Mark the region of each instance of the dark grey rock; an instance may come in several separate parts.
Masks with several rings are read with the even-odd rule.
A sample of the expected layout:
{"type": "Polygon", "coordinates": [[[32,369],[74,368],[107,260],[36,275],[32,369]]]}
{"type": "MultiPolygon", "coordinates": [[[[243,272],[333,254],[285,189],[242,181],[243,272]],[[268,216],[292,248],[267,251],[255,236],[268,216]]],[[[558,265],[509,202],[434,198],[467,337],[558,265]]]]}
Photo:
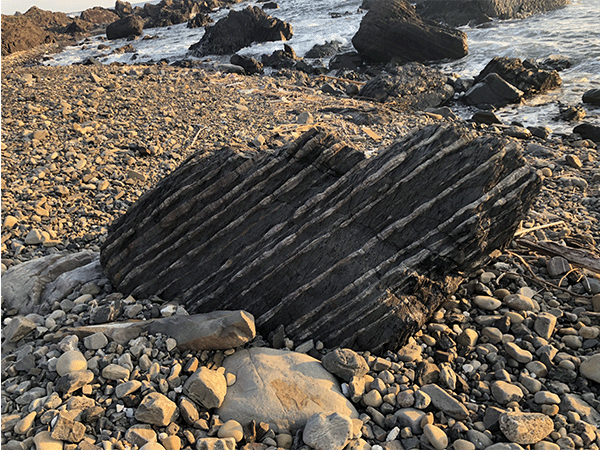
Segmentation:
{"type": "Polygon", "coordinates": [[[144,21],[141,17],[134,15],[130,15],[116,21],[108,25],[106,29],[107,38],[110,40],[125,38],[131,36],[138,36],[143,35],[144,21]]]}
{"type": "Polygon", "coordinates": [[[452,270],[471,270],[473,266],[487,260],[490,250],[507,244],[541,185],[534,171],[524,166],[518,145],[497,136],[475,136],[458,125],[439,124],[410,135],[370,159],[349,146],[341,145],[338,137],[327,129],[314,128],[278,154],[252,152],[254,160],[231,148],[194,155],[114,223],[102,248],[102,263],[115,288],[138,299],[153,294],[184,305],[191,312],[247,307],[266,336],[282,323],[292,341],[320,340],[327,346],[379,349],[400,347],[457,285],[452,270]],[[454,197],[448,187],[465,183],[470,187],[454,197]],[[476,215],[461,207],[479,202],[476,215]],[[503,188],[494,190],[489,180],[504,181],[503,188]],[[409,175],[418,167],[430,167],[416,177],[409,175]],[[461,245],[455,245],[455,233],[460,233],[461,245]],[[414,211],[430,211],[422,217],[414,211]]]}
{"type": "Polygon", "coordinates": [[[213,26],[208,28],[200,41],[190,47],[190,54],[200,57],[211,54],[231,54],[256,42],[289,40],[293,34],[291,25],[280,20],[267,15],[260,7],[248,7],[241,11],[231,10],[227,17],[220,20],[213,26]]]}
{"type": "Polygon", "coordinates": [[[436,23],[423,21],[417,14],[414,7],[407,0],[376,0],[371,6],[368,12],[362,20],[358,31],[352,39],[353,45],[365,60],[373,62],[388,62],[394,58],[404,62],[421,62],[445,59],[459,59],[467,55],[467,35],[461,31],[445,27],[436,23]]]}
{"type": "Polygon", "coordinates": [[[514,86],[507,82],[496,73],[490,73],[465,93],[464,99],[467,104],[474,105],[485,105],[504,106],[511,103],[518,103],[524,94],[514,86]]]}

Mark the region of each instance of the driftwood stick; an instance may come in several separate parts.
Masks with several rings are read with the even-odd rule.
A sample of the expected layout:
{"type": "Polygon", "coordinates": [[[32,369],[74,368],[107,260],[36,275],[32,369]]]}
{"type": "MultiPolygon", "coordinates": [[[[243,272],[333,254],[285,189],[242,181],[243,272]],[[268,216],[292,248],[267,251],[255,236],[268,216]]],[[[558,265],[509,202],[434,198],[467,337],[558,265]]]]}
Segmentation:
{"type": "Polygon", "coordinates": [[[566,289],[549,282],[539,277],[535,274],[533,270],[530,266],[524,259],[524,258],[517,254],[509,251],[508,253],[512,256],[518,258],[531,274],[530,276],[528,275],[522,274],[522,276],[530,280],[553,289],[559,290],[568,293],[573,296],[578,298],[582,298],[589,299],[589,296],[574,293],[566,289]]]}
{"type": "Polygon", "coordinates": [[[551,223],[537,226],[530,228],[518,230],[515,234],[515,237],[517,237],[528,233],[534,231],[552,227],[560,225],[563,225],[565,222],[561,220],[561,221],[551,223]]]}
{"type": "Polygon", "coordinates": [[[590,251],[564,246],[548,241],[543,241],[535,243],[524,239],[520,239],[515,242],[520,245],[535,251],[553,256],[560,256],[566,259],[573,264],[587,269],[600,275],[600,258],[594,253],[590,251]]]}

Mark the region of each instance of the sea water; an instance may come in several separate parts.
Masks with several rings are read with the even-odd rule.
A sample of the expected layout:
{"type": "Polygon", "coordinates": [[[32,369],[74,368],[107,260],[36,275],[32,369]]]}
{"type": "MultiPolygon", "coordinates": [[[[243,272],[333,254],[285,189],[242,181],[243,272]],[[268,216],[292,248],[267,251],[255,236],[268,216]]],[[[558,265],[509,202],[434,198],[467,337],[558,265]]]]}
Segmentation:
{"type": "MultiPolygon", "coordinates": [[[[525,125],[546,125],[558,132],[569,132],[573,124],[552,120],[559,114],[559,105],[575,105],[580,103],[583,92],[593,88],[600,88],[600,0],[574,0],[564,8],[519,20],[495,20],[484,27],[461,27],[468,37],[469,54],[460,60],[435,65],[447,73],[453,72],[466,77],[475,77],[493,57],[504,56],[537,60],[560,54],[571,61],[572,66],[560,73],[563,83],[560,88],[527,100],[521,105],[511,105],[495,112],[506,123],[516,122],[525,125]]],[[[267,10],[266,13],[292,24],[294,35],[288,43],[299,56],[304,56],[313,45],[333,41],[341,42],[345,50],[352,50],[351,40],[358,29],[366,11],[359,10],[362,0],[278,0],[279,9],[267,10]]],[[[188,29],[185,23],[174,26],[144,30],[145,35],[157,37],[150,40],[137,39],[129,42],[125,39],[107,41],[98,36],[76,46],[68,47],[48,61],[48,65],[67,65],[81,62],[93,55],[106,65],[112,62],[135,63],[157,62],[162,59],[174,61],[186,58],[189,46],[199,41],[204,33],[204,28],[188,29]],[[137,53],[112,54],[113,50],[130,43],[137,53]],[[108,45],[108,49],[98,50],[98,44],[108,45]]],[[[283,48],[283,42],[256,43],[239,51],[240,54],[257,58],[283,48]]],[[[230,6],[236,11],[250,6],[262,6],[261,2],[244,2],[230,6]]],[[[216,22],[227,15],[229,10],[223,9],[210,15],[216,22]]],[[[598,122],[598,109],[588,108],[588,120],[598,122]]],[[[219,62],[228,62],[229,56],[209,56],[208,59],[219,62]]],[[[466,107],[457,109],[461,116],[468,117],[473,111],[466,107]]]]}

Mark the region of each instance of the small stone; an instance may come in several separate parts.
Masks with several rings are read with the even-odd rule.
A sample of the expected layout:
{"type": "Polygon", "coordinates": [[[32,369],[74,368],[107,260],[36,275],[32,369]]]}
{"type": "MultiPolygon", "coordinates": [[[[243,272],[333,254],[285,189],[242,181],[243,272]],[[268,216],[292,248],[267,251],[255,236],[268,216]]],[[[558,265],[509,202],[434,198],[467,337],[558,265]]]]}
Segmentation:
{"type": "Polygon", "coordinates": [[[193,425],[199,418],[199,414],[195,406],[192,401],[183,396],[181,396],[179,402],[180,412],[185,422],[189,425],[193,425]]]}
{"type": "Polygon", "coordinates": [[[141,447],[149,442],[153,442],[157,441],[157,436],[156,432],[152,429],[150,425],[142,424],[136,424],[128,429],[125,435],[125,439],[131,444],[141,447]]]}
{"type": "Polygon", "coordinates": [[[530,363],[533,359],[533,355],[527,350],[523,349],[516,344],[512,342],[507,342],[504,346],[506,353],[511,357],[520,363],[525,364],[530,363]]]}
{"type": "Polygon", "coordinates": [[[128,379],[130,375],[130,371],[126,368],[120,365],[116,364],[108,364],[102,371],[102,377],[108,380],[119,380],[128,379]]]}
{"type": "Polygon", "coordinates": [[[19,222],[17,218],[13,216],[9,215],[8,214],[5,218],[4,222],[3,227],[4,228],[8,230],[12,229],[15,225],[19,222]]]}
{"type": "Polygon", "coordinates": [[[563,275],[568,272],[571,268],[570,263],[565,258],[558,256],[554,256],[548,261],[547,266],[547,271],[551,277],[558,277],[563,275]]]}
{"type": "Polygon", "coordinates": [[[526,445],[537,443],[548,436],[554,429],[554,422],[547,416],[540,413],[530,413],[508,412],[500,416],[499,423],[500,429],[509,440],[515,443],[526,445]]]}
{"type": "Polygon", "coordinates": [[[139,450],[166,450],[164,446],[155,441],[151,441],[143,445],[139,450]]]}
{"type": "Polygon", "coordinates": [[[32,429],[33,423],[37,415],[37,412],[31,412],[18,422],[14,427],[14,433],[21,435],[25,435],[32,429]]]}
{"type": "Polygon", "coordinates": [[[457,439],[457,440],[453,442],[453,450],[476,450],[476,448],[475,444],[474,444],[469,441],[462,439],[457,439]]]}
{"type": "Polygon", "coordinates": [[[498,403],[505,405],[511,402],[519,402],[523,397],[523,391],[519,387],[509,383],[502,381],[496,381],[491,385],[491,390],[492,394],[498,403]]]}
{"type": "Polygon", "coordinates": [[[91,350],[97,350],[105,347],[108,343],[108,338],[102,332],[98,332],[84,338],[83,341],[85,348],[91,350]]]}
{"type": "Polygon", "coordinates": [[[374,408],[378,408],[382,405],[383,401],[382,397],[380,392],[374,389],[372,389],[364,395],[362,399],[366,406],[370,406],[374,408]]]}
{"type": "Polygon", "coordinates": [[[45,238],[41,231],[37,229],[31,229],[26,236],[24,241],[26,245],[36,245],[41,244],[44,242],[45,238]]]}
{"type": "Polygon", "coordinates": [[[115,394],[118,398],[122,398],[139,390],[142,386],[142,382],[136,380],[133,380],[118,384],[115,389],[115,394]]]}
{"type": "Polygon", "coordinates": [[[290,434],[285,433],[281,433],[276,436],[276,438],[277,446],[281,448],[287,449],[291,448],[291,447],[293,443],[293,436],[290,434]]]}
{"type": "Polygon", "coordinates": [[[244,437],[243,433],[243,429],[240,423],[234,420],[228,420],[219,428],[218,433],[218,438],[233,438],[236,442],[240,442],[244,437]]]}
{"type": "Polygon", "coordinates": [[[582,169],[583,165],[581,161],[577,155],[571,154],[567,154],[565,158],[565,162],[570,166],[577,169],[582,169]]]}
{"type": "Polygon", "coordinates": [[[92,382],[94,378],[93,372],[89,370],[83,370],[81,371],[72,372],[64,375],[58,379],[55,386],[55,390],[59,393],[64,394],[70,394],[92,382]]]}
{"type": "Polygon", "coordinates": [[[235,439],[231,438],[201,438],[196,441],[196,450],[235,450],[236,446],[235,439]]]}
{"type": "Polygon", "coordinates": [[[432,446],[439,450],[445,449],[448,445],[448,438],[446,434],[443,430],[436,426],[431,424],[426,424],[423,428],[423,432],[425,436],[429,442],[432,446]]]}
{"type": "Polygon", "coordinates": [[[422,357],[422,349],[420,345],[411,337],[408,343],[397,352],[398,357],[399,361],[405,362],[420,361],[422,357]]]}
{"type": "Polygon", "coordinates": [[[309,124],[313,123],[313,115],[309,112],[304,112],[300,113],[297,117],[297,123],[305,125],[305,124],[309,124]]]}
{"type": "Polygon", "coordinates": [[[33,440],[35,444],[37,450],[63,450],[63,442],[59,440],[52,438],[49,431],[41,431],[36,434],[33,440]]]}
{"type": "Polygon", "coordinates": [[[77,350],[69,350],[62,354],[58,359],[56,366],[56,372],[61,376],[65,375],[72,372],[81,371],[87,370],[87,361],[82,353],[77,350]]]}
{"type": "Polygon", "coordinates": [[[69,418],[65,412],[61,412],[58,417],[58,419],[52,431],[51,436],[52,438],[67,442],[76,443],[80,442],[83,438],[85,433],[85,425],[69,418]]]}
{"type": "Polygon", "coordinates": [[[422,411],[417,409],[411,408],[405,408],[397,411],[394,415],[396,418],[396,422],[399,427],[404,428],[409,428],[414,436],[422,433],[421,423],[426,414],[422,411]]]}
{"type": "Polygon", "coordinates": [[[534,329],[538,334],[541,337],[547,340],[551,337],[554,331],[557,321],[557,317],[549,312],[540,312],[537,317],[534,323],[534,329]]]}
{"type": "Polygon", "coordinates": [[[580,374],[584,377],[597,383],[600,383],[600,353],[596,353],[582,362],[579,368],[580,374]]]}
{"type": "Polygon", "coordinates": [[[457,337],[456,342],[461,345],[468,347],[474,347],[476,344],[479,336],[476,330],[470,328],[465,330],[457,337]]]}
{"type": "Polygon", "coordinates": [[[303,431],[302,437],[305,444],[317,450],[342,450],[347,444],[352,436],[352,423],[351,419],[336,413],[327,416],[324,413],[315,414],[309,418],[303,431]]]}
{"type": "Polygon", "coordinates": [[[5,338],[8,342],[16,342],[23,338],[37,328],[36,323],[22,316],[14,316],[8,324],[2,331],[5,338]]]}
{"type": "Polygon", "coordinates": [[[503,298],[502,302],[509,307],[517,311],[536,311],[537,307],[533,300],[530,298],[520,294],[512,294],[503,298]]]}
{"type": "Polygon", "coordinates": [[[533,448],[535,450],[560,450],[560,446],[559,445],[552,442],[545,441],[541,441],[537,443],[536,443],[533,448]]]}
{"type": "Polygon", "coordinates": [[[164,395],[157,392],[152,392],[144,397],[137,409],[135,415],[135,417],[138,421],[159,426],[167,426],[177,418],[177,405],[164,395]]]}
{"type": "Polygon", "coordinates": [[[369,367],[364,358],[360,355],[350,349],[340,349],[338,348],[326,354],[322,359],[322,363],[325,369],[331,373],[340,377],[345,381],[349,382],[354,376],[361,377],[367,374],[369,370],[369,367]]]}
{"type": "Polygon", "coordinates": [[[181,439],[179,436],[175,435],[170,435],[160,440],[162,441],[160,443],[164,446],[165,450],[179,450],[182,448],[182,444],[181,439]]]}
{"type": "Polygon", "coordinates": [[[476,306],[483,310],[490,311],[496,310],[502,306],[502,302],[499,300],[492,297],[486,296],[476,296],[473,300],[476,306]]]}
{"type": "Polygon", "coordinates": [[[539,391],[535,393],[534,397],[534,401],[538,404],[560,404],[560,397],[556,394],[552,393],[548,391],[539,391]]]}
{"type": "Polygon", "coordinates": [[[220,407],[224,400],[227,389],[226,379],[222,373],[217,371],[208,369],[204,365],[190,376],[184,385],[183,390],[186,395],[192,400],[208,409],[216,408],[220,407]]]}
{"type": "Polygon", "coordinates": [[[438,386],[434,384],[427,384],[420,389],[430,396],[433,405],[439,410],[443,412],[447,415],[457,420],[464,420],[469,416],[469,412],[464,405],[438,386]]]}

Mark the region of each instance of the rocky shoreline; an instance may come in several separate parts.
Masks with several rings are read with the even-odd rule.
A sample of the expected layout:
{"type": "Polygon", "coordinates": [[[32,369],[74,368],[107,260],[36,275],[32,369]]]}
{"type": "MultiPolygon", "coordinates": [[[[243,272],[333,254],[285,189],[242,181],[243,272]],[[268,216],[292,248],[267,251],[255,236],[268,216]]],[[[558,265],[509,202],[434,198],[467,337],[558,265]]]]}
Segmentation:
{"type": "MultiPolygon", "coordinates": [[[[505,251],[497,252],[489,265],[472,274],[401,351],[378,354],[324,348],[319,341],[292,342],[282,329],[270,336],[256,336],[232,348],[183,348],[167,329],[154,333],[146,329],[122,344],[107,330],[76,335],[73,328],[128,319],[190,318],[182,306],[163,302],[158,298],[123,298],[104,277],[79,284],[45,311],[18,315],[18,308],[3,305],[2,384],[2,445],[13,450],[141,448],[167,450],[243,447],[247,450],[308,447],[323,450],[413,449],[598,449],[600,444],[600,354],[600,280],[597,269],[578,266],[567,251],[546,255],[523,246],[517,237],[505,251]],[[251,423],[235,390],[252,390],[244,377],[264,353],[275,361],[263,371],[284,370],[285,412],[300,415],[294,425],[278,425],[282,397],[262,391],[248,403],[266,409],[251,423]],[[337,393],[342,407],[320,409],[327,415],[314,415],[309,393],[322,380],[337,393]],[[296,367],[310,356],[316,372],[298,374],[296,367]]],[[[335,128],[347,143],[370,155],[427,124],[459,121],[449,108],[407,109],[394,104],[360,100],[344,94],[363,83],[307,76],[301,72],[281,71],[279,76],[246,76],[213,70],[162,65],[120,66],[23,67],[19,55],[3,59],[2,84],[2,273],[43,257],[74,254],[84,250],[97,255],[108,225],[160,179],[195,151],[215,151],[230,145],[248,152],[272,151],[288,144],[317,123],[335,128]]],[[[478,133],[501,135],[521,142],[526,160],[544,176],[543,190],[516,236],[534,243],[549,241],[588,251],[587,258],[597,265],[596,247],[600,239],[600,168],[596,142],[577,136],[541,136],[519,126],[474,121],[465,124],[478,133]]]]}

